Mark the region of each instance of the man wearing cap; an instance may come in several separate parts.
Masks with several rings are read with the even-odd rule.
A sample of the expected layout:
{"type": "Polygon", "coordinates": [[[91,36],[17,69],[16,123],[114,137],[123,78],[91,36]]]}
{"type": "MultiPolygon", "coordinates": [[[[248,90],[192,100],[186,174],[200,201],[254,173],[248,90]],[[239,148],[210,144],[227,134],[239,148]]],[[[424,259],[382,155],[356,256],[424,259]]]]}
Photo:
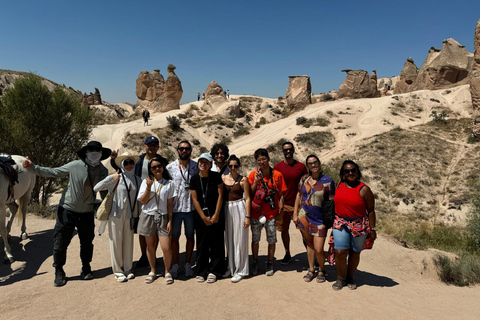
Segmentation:
{"type": "Polygon", "coordinates": [[[173,265],[170,272],[175,279],[180,269],[179,262],[179,240],[181,232],[181,226],[183,220],[186,239],[186,253],[185,276],[190,277],[194,274],[190,263],[194,246],[194,225],[195,209],[192,203],[190,188],[190,178],[199,172],[196,162],[190,159],[192,151],[192,147],[189,141],[184,140],[179,143],[177,148],[178,158],[166,167],[170,174],[177,188],[174,204],[172,223],[172,235],[171,244],[173,256],[173,265]]]}
{"type": "MultiPolygon", "coordinates": [[[[164,159],[167,164],[167,160],[157,153],[159,149],[159,141],[157,137],[153,136],[149,136],[145,139],[144,146],[145,153],[141,154],[138,161],[135,165],[135,175],[140,177],[143,180],[149,176],[148,169],[148,163],[153,157],[158,156],[162,159],[164,159]]],[[[139,235],[139,240],[141,251],[141,258],[136,262],[136,267],[144,267],[149,265],[149,264],[146,252],[147,248],[146,240],[144,236],[139,235]]],[[[112,152],[110,163],[113,169],[117,171],[120,169],[115,162],[118,152],[118,150],[112,152]]]]}
{"type": "Polygon", "coordinates": [[[94,205],[96,194],[93,190],[94,185],[108,176],[108,171],[100,161],[109,158],[111,150],[103,147],[101,143],[96,141],[91,141],[77,152],[80,159],[72,161],[60,167],[54,168],[42,167],[34,164],[28,157],[23,163],[23,167],[41,177],[54,178],[68,178],[68,183],[63,192],[59,203],[54,231],[54,245],[53,256],[55,271],[54,286],[58,287],[66,284],[66,277],[63,268],[66,262],[67,248],[70,242],[76,227],[80,242],[80,256],[82,263],[81,277],[85,280],[94,279],[90,264],[93,255],[94,223],[95,210],[94,205]]]}

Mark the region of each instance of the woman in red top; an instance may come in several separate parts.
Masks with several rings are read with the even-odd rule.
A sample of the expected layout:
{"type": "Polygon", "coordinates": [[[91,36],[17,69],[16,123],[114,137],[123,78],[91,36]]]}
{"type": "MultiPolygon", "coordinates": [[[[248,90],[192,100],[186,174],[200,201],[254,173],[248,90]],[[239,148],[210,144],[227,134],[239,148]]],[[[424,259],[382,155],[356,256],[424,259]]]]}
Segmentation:
{"type": "Polygon", "coordinates": [[[367,237],[371,239],[372,241],[376,239],[376,230],[375,228],[376,220],[374,208],[374,197],[370,188],[360,181],[361,175],[359,166],[354,162],[350,160],[346,160],[342,165],[340,172],[341,181],[335,193],[334,199],[336,216],[332,231],[334,239],[335,251],[335,259],[338,276],[337,280],[331,287],[336,291],[341,290],[345,285],[351,290],[358,288],[353,279],[353,275],[356,270],[360,260],[360,253],[367,237]]]}

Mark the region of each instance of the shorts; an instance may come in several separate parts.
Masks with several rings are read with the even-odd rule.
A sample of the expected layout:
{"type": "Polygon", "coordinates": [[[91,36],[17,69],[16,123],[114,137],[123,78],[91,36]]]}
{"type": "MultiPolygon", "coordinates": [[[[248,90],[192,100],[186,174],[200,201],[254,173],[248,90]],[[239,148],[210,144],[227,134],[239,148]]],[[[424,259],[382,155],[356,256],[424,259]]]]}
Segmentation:
{"type": "Polygon", "coordinates": [[[317,225],[310,222],[307,218],[306,212],[302,209],[299,212],[298,224],[298,228],[302,229],[309,232],[310,235],[318,237],[322,237],[325,238],[327,233],[327,228],[322,224],[317,225]]]}
{"type": "MultiPolygon", "coordinates": [[[[274,244],[277,242],[276,231],[276,219],[272,218],[265,223],[265,227],[267,238],[268,245],[269,244],[274,244]]],[[[252,241],[254,243],[259,243],[261,238],[261,231],[263,227],[263,225],[256,219],[251,219],[252,241]]]]}
{"type": "Polygon", "coordinates": [[[155,215],[148,215],[142,212],[139,220],[138,227],[137,231],[139,235],[144,236],[153,236],[157,234],[160,237],[168,237],[167,225],[168,223],[168,215],[160,215],[160,221],[155,222],[155,215]]]}
{"type": "Polygon", "coordinates": [[[289,219],[289,221],[292,219],[294,208],[293,206],[285,205],[284,206],[283,214],[280,214],[276,216],[277,227],[276,225],[276,227],[279,232],[283,231],[283,223],[284,219],[289,219]]]}
{"type": "Polygon", "coordinates": [[[337,250],[351,249],[355,252],[361,252],[363,248],[363,245],[367,236],[367,234],[357,237],[353,237],[348,229],[344,227],[340,229],[333,229],[332,232],[334,239],[334,248],[337,250]]]}
{"type": "Polygon", "coordinates": [[[182,221],[184,222],[185,236],[188,238],[194,238],[194,215],[197,211],[192,211],[190,212],[174,212],[172,218],[172,238],[180,238],[181,232],[182,221]]]}

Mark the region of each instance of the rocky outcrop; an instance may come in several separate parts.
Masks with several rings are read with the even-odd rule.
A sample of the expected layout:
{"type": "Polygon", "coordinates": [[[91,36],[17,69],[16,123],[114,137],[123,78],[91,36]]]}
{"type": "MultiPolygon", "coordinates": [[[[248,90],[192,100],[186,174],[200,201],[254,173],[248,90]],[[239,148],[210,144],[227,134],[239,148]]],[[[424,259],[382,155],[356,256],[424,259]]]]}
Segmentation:
{"type": "Polygon", "coordinates": [[[288,108],[293,109],[300,109],[310,104],[311,104],[311,84],[309,76],[303,75],[305,76],[289,76],[289,84],[286,93],[286,99],[288,108]]]}
{"type": "Polygon", "coordinates": [[[216,111],[220,106],[221,105],[228,101],[223,89],[216,81],[211,81],[207,87],[206,91],[205,92],[205,99],[202,108],[206,111],[216,111]]]}
{"type": "Polygon", "coordinates": [[[396,84],[394,90],[394,94],[399,94],[403,93],[410,92],[412,86],[415,82],[417,78],[419,70],[414,61],[411,57],[408,57],[399,76],[399,80],[396,84]]]}
{"type": "Polygon", "coordinates": [[[451,38],[443,41],[442,49],[440,51],[432,47],[429,52],[425,61],[422,65],[415,81],[410,87],[410,91],[430,89],[429,90],[448,88],[469,83],[469,72],[471,71],[473,60],[473,55],[463,46],[451,38]]]}
{"type": "Polygon", "coordinates": [[[470,91],[472,99],[472,105],[474,110],[473,117],[473,132],[476,137],[480,137],[480,19],[479,19],[476,26],[474,40],[474,60],[472,64],[472,71],[470,75],[470,91]]]}
{"type": "Polygon", "coordinates": [[[377,89],[377,78],[375,70],[371,76],[364,70],[353,70],[347,69],[341,71],[347,73],[346,79],[344,81],[340,86],[338,90],[337,97],[338,99],[345,98],[370,98],[379,97],[380,93],[377,89]]]}
{"type": "MultiPolygon", "coordinates": [[[[6,70],[0,69],[0,97],[4,94],[6,89],[13,87],[14,82],[19,78],[28,74],[29,73],[23,72],[10,70],[6,70]]],[[[49,80],[42,77],[40,77],[42,84],[46,86],[49,90],[53,90],[56,87],[61,85],[49,80]]],[[[72,92],[77,93],[76,91],[71,88],[72,92]]]]}
{"type": "Polygon", "coordinates": [[[169,64],[168,69],[168,75],[166,81],[160,73],[160,69],[156,69],[151,73],[147,71],[141,71],[138,76],[136,82],[136,94],[138,99],[137,104],[144,106],[157,111],[164,112],[175,109],[179,109],[179,105],[183,92],[180,80],[174,71],[176,69],[174,65],[169,64]]]}
{"type": "Polygon", "coordinates": [[[100,92],[98,88],[95,88],[95,92],[87,95],[85,92],[82,96],[81,104],[88,106],[91,105],[99,105],[103,104],[103,103],[100,92]]]}

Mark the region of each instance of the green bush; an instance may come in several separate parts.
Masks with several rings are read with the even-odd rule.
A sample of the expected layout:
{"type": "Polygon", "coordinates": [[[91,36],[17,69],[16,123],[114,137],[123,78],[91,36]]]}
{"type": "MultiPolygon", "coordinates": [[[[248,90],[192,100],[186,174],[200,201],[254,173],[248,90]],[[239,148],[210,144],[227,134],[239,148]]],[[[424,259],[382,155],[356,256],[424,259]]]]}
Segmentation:
{"type": "Polygon", "coordinates": [[[250,132],[249,129],[245,127],[242,127],[240,128],[233,133],[234,138],[237,138],[243,135],[247,135],[251,133],[250,132]]]}
{"type": "Polygon", "coordinates": [[[302,117],[297,117],[296,120],[296,125],[303,125],[307,123],[308,121],[309,120],[305,117],[301,116],[302,117]]]}
{"type": "Polygon", "coordinates": [[[468,285],[480,283],[480,256],[477,254],[470,254],[466,253],[461,255],[453,260],[444,255],[438,255],[432,259],[437,268],[437,272],[441,280],[445,283],[460,286],[468,286],[468,285]]]}
{"type": "Polygon", "coordinates": [[[181,123],[181,119],[175,116],[167,116],[166,120],[167,120],[169,126],[172,131],[180,131],[181,129],[180,125],[181,123]]]}
{"type": "MultiPolygon", "coordinates": [[[[87,142],[90,136],[94,121],[94,113],[87,107],[82,106],[78,97],[59,86],[50,91],[46,86],[41,83],[41,78],[34,74],[28,74],[16,80],[12,88],[7,89],[0,101],[0,130],[2,134],[0,141],[0,150],[7,153],[28,156],[36,164],[49,167],[58,167],[78,158],[76,152],[87,142]]],[[[48,199],[62,181],[55,179],[37,177],[37,181],[32,194],[32,201],[47,205],[48,199]]]]}

